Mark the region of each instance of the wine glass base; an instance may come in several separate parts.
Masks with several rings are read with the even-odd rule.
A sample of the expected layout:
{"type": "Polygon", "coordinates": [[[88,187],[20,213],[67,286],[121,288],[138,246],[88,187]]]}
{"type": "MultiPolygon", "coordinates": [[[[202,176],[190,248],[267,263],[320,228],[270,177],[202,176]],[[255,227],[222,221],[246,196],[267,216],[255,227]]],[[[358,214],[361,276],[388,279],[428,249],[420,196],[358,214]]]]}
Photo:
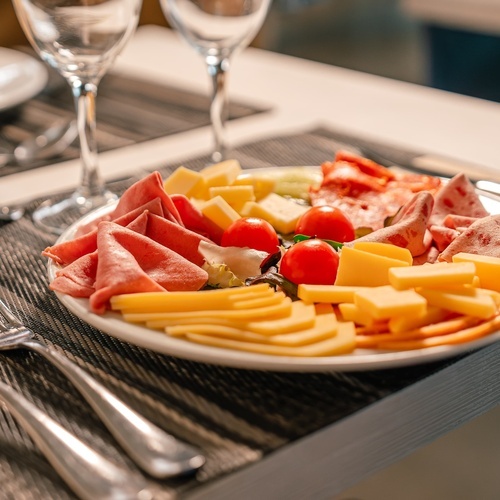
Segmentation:
{"type": "Polygon", "coordinates": [[[106,190],[103,194],[87,198],[82,196],[77,191],[69,198],[59,201],[49,199],[42,203],[32,214],[34,225],[48,233],[59,235],[70,225],[91,211],[98,208],[112,203],[117,199],[117,195],[106,190]]]}

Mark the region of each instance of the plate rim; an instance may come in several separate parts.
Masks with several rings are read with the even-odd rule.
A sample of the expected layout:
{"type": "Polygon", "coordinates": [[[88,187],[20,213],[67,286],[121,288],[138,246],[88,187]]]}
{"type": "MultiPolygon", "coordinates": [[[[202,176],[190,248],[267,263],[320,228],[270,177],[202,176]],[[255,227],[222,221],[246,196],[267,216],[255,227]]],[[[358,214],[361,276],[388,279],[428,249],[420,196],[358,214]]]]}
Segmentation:
{"type": "MultiPolygon", "coordinates": [[[[109,311],[101,315],[90,312],[88,306],[88,299],[76,298],[58,292],[54,292],[58,300],[82,321],[117,339],[155,352],[193,361],[241,369],[283,372],[339,372],[376,370],[406,367],[447,359],[471,352],[494,343],[500,339],[500,330],[471,342],[459,344],[400,351],[386,351],[356,348],[353,353],[334,356],[308,357],[275,356],[221,348],[203,345],[169,336],[158,331],[127,322],[121,318],[119,313],[109,311]]],[[[55,244],[72,239],[79,227],[112,210],[117,202],[97,209],[84,216],[68,227],[57,240],[55,244]]],[[[50,283],[59,267],[50,258],[47,265],[47,272],[50,283]]],[[[259,171],[292,168],[310,168],[312,167],[273,167],[261,169],[245,169],[244,172],[259,171]]],[[[500,210],[500,198],[478,190],[480,194],[497,202],[500,210]]]]}
{"type": "MultiPolygon", "coordinates": [[[[17,78],[18,84],[6,92],[0,92],[0,112],[13,108],[38,94],[45,86],[48,80],[48,71],[44,64],[32,56],[23,52],[9,48],[4,47],[0,47],[0,72],[6,68],[13,65],[18,65],[21,70],[17,78]]],[[[8,86],[12,87],[12,83],[8,86]]]]}

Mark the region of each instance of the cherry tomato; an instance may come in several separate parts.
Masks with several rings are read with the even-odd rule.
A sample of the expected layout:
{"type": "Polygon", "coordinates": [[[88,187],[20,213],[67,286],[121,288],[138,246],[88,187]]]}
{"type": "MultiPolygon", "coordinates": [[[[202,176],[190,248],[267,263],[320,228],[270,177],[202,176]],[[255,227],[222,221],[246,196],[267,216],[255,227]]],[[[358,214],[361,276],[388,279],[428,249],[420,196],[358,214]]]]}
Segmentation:
{"type": "Polygon", "coordinates": [[[339,261],[339,255],[329,244],[319,239],[310,239],[296,243],[286,251],[281,260],[280,267],[280,273],[290,281],[296,284],[323,284],[327,285],[334,284],[336,278],[339,261]]]}
{"type": "Polygon", "coordinates": [[[346,215],[339,209],[335,207],[327,205],[313,207],[303,214],[298,221],[295,230],[295,234],[303,234],[308,236],[331,240],[342,243],[347,241],[351,241],[355,239],[355,231],[353,225],[346,215]]]}
{"type": "Polygon", "coordinates": [[[223,233],[221,241],[221,246],[228,247],[228,246],[247,247],[271,253],[277,252],[280,243],[276,231],[270,223],[263,219],[256,217],[242,217],[231,224],[223,233]]]}

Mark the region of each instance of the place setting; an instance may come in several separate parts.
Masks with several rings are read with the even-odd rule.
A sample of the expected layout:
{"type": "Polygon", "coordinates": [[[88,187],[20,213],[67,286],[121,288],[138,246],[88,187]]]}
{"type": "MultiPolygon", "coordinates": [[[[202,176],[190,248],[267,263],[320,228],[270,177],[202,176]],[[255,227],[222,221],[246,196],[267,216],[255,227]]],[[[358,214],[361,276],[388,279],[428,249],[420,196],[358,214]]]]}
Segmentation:
{"type": "Polygon", "coordinates": [[[193,495],[255,466],[261,468],[270,457],[400,393],[409,394],[469,356],[475,361],[481,348],[493,350],[498,341],[500,293],[493,277],[500,273],[490,242],[473,243],[499,218],[500,202],[491,171],[471,168],[472,178],[417,162],[428,153],[400,148],[324,125],[242,141],[231,147],[225,131],[229,122],[271,112],[266,108],[228,99],[226,81],[232,61],[256,36],[271,6],[266,0],[251,0],[226,12],[214,6],[176,0],[162,0],[163,13],[177,33],[200,54],[213,90],[210,96],[111,71],[114,60],[136,32],[141,1],[117,0],[89,6],[87,2],[33,4],[31,10],[15,0],[16,13],[37,55],[52,67],[48,70],[30,55],[13,64],[39,69],[39,79],[19,97],[12,95],[4,110],[17,109],[1,125],[17,145],[0,154],[0,177],[77,158],[81,163],[78,188],[2,209],[0,277],[0,400],[7,411],[0,413],[0,433],[6,445],[0,452],[7,496],[27,492],[49,498],[169,498],[193,495]],[[186,152],[185,157],[105,182],[99,167],[100,154],[199,128],[214,138],[212,148],[203,154],[186,152]],[[347,237],[298,229],[300,220],[312,207],[339,203],[351,232],[347,237]],[[315,280],[303,279],[300,260],[286,266],[286,255],[303,246],[316,246],[333,259],[334,277],[325,282],[326,266],[319,259],[306,268],[315,280]],[[242,232],[230,243],[224,242],[234,221],[252,218],[265,222],[272,249],[264,251],[242,232]],[[40,128],[50,115],[52,126],[40,128]],[[45,34],[53,27],[54,40],[45,34]]]}

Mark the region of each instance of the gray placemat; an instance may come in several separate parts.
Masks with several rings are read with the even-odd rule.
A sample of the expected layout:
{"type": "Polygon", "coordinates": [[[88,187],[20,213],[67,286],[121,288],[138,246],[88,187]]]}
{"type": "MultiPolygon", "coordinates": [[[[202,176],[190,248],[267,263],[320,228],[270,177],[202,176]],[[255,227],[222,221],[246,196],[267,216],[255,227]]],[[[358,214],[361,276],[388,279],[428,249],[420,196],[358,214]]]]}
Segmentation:
{"type": "MultiPolygon", "coordinates": [[[[399,369],[350,373],[279,373],[228,368],[189,361],[155,353],[115,339],[86,324],[68,311],[48,289],[45,258],[40,255],[41,250],[54,242],[54,238],[37,230],[27,215],[21,221],[0,225],[0,296],[9,303],[20,317],[46,341],[94,375],[159,426],[200,448],[207,457],[207,463],[195,476],[154,482],[166,499],[215,480],[262,459],[266,455],[340,420],[434,373],[455,360],[399,369]]],[[[135,468],[84,401],[60,373],[35,354],[20,351],[2,353],[0,360],[0,379],[14,387],[63,425],[110,458],[127,467],[135,468]]],[[[6,411],[0,411],[0,497],[10,499],[65,499],[73,496],[26,434],[6,411]]],[[[323,128],[293,135],[276,137],[242,146],[233,154],[246,167],[258,168],[272,165],[315,164],[332,158],[339,143],[334,133],[323,128]]],[[[208,157],[186,159],[182,164],[195,169],[205,166],[208,157]]],[[[131,180],[116,182],[112,188],[121,193],[131,180]]],[[[165,176],[177,165],[157,166],[165,176]]]]}

